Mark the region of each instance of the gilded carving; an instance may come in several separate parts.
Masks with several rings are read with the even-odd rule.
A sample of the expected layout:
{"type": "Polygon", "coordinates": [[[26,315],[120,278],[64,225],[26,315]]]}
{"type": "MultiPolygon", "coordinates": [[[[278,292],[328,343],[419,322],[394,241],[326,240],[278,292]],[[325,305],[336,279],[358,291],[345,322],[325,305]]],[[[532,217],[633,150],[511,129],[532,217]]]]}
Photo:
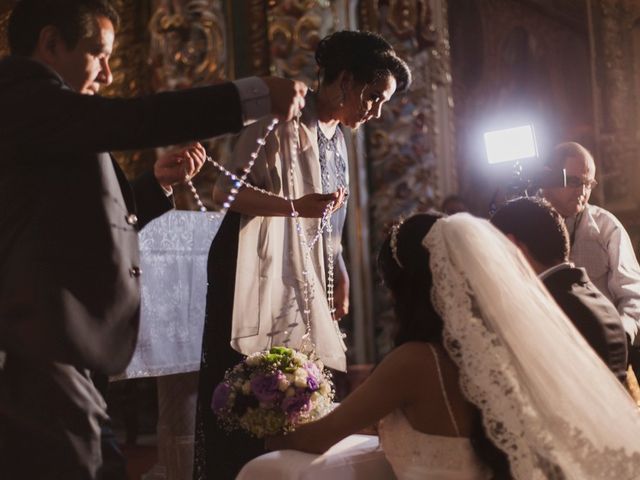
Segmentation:
{"type": "Polygon", "coordinates": [[[269,22],[268,37],[271,53],[271,69],[273,73],[301,80],[314,88],[317,87],[317,75],[314,57],[315,48],[322,37],[337,29],[335,18],[331,21],[327,21],[331,16],[331,3],[315,0],[270,0],[268,4],[268,16],[269,22]]]}
{"type": "Polygon", "coordinates": [[[374,240],[374,251],[380,243],[385,233],[382,227],[400,215],[416,209],[437,204],[441,196],[437,183],[438,174],[434,148],[438,132],[436,126],[436,107],[433,100],[435,90],[441,87],[450,88],[449,46],[445,36],[442,41],[435,40],[433,26],[423,22],[430,16],[426,4],[420,1],[404,1],[390,2],[387,9],[381,8],[381,2],[370,0],[360,2],[359,7],[361,27],[368,30],[380,31],[394,46],[399,55],[409,62],[413,75],[413,84],[409,93],[388,103],[381,119],[368,123],[369,153],[372,160],[372,200],[374,231],[378,236],[374,240]]]}
{"type": "Polygon", "coordinates": [[[154,73],[153,84],[154,90],[170,89],[203,84],[225,79],[226,47],[224,18],[220,2],[211,0],[194,0],[181,3],[163,0],[157,2],[154,13],[149,23],[151,37],[150,60],[154,73]]]}
{"type": "MultiPolygon", "coordinates": [[[[264,3],[264,0],[248,0],[248,39],[250,60],[253,74],[258,75],[264,75],[270,73],[270,67],[269,44],[265,33],[268,20],[264,3]]],[[[269,0],[267,9],[272,3],[276,0],[269,0]]]]}
{"type": "MultiPolygon", "coordinates": [[[[226,28],[221,0],[154,0],[153,7],[154,13],[149,22],[150,42],[149,61],[152,72],[152,91],[171,90],[206,85],[228,79],[226,28]]],[[[217,170],[208,163],[193,181],[204,204],[210,209],[215,208],[212,201],[212,187],[217,177],[217,170]]],[[[191,191],[185,186],[179,186],[173,189],[177,207],[183,209],[196,209],[197,205],[191,191]]],[[[205,146],[209,154],[218,159],[228,155],[228,138],[210,140],[205,146]]]]}
{"type": "Polygon", "coordinates": [[[11,12],[9,10],[5,12],[0,12],[0,57],[9,54],[8,38],[7,37],[8,20],[11,12]]]}
{"type": "MultiPolygon", "coordinates": [[[[439,31],[436,27],[434,15],[427,2],[402,0],[384,2],[377,0],[362,0],[358,6],[360,27],[365,30],[378,31],[391,42],[399,56],[409,63],[413,76],[413,83],[409,92],[386,103],[381,119],[369,122],[367,126],[371,186],[370,195],[372,226],[372,250],[377,251],[388,230],[388,226],[402,216],[438,205],[443,195],[441,174],[455,176],[455,169],[450,164],[446,173],[443,169],[443,161],[451,161],[452,152],[438,149],[442,137],[452,137],[453,129],[450,112],[452,106],[450,58],[445,5],[440,3],[437,15],[441,16],[439,31]],[[437,101],[440,96],[445,98],[444,102],[437,101]]],[[[385,318],[391,315],[390,302],[384,289],[377,287],[375,310],[381,327],[385,318]]],[[[380,339],[382,351],[387,349],[389,338],[384,336],[380,339]]],[[[452,140],[443,143],[452,146],[452,140]]]]}

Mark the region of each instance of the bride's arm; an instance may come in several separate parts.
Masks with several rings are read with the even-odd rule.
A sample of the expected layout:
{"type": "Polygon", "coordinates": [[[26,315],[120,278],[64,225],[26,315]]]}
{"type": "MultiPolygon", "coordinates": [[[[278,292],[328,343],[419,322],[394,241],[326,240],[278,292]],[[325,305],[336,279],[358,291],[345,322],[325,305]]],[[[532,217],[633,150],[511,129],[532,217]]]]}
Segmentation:
{"type": "Polygon", "coordinates": [[[314,453],[321,453],[343,438],[373,424],[394,410],[412,403],[419,395],[419,389],[428,368],[430,357],[423,354],[424,350],[416,343],[407,343],[389,353],[367,379],[330,414],[317,421],[299,426],[295,431],[287,435],[267,439],[266,444],[267,448],[272,450],[285,449],[294,449],[314,453]]]}

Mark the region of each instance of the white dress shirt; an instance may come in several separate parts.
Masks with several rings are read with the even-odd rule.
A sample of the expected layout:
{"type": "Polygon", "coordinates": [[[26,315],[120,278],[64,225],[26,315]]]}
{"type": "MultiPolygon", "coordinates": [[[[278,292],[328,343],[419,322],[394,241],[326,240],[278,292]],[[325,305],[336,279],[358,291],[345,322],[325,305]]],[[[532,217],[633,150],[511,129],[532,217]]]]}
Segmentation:
{"type": "Polygon", "coordinates": [[[628,233],[618,219],[608,211],[600,207],[588,204],[583,213],[576,218],[575,227],[571,228],[573,219],[567,219],[572,241],[570,258],[577,267],[584,267],[595,286],[615,305],[621,317],[625,331],[629,336],[633,345],[640,346],[640,270],[628,233]]]}

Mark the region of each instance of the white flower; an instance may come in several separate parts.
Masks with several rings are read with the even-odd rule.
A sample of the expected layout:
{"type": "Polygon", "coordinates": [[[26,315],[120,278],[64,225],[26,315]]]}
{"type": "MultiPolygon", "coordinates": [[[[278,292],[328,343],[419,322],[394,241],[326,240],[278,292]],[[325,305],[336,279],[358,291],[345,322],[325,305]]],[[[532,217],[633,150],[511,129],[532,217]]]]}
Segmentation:
{"type": "Polygon", "coordinates": [[[290,386],[290,382],[286,377],[280,377],[278,381],[278,390],[284,392],[290,386]]]}
{"type": "Polygon", "coordinates": [[[320,385],[319,389],[319,393],[323,395],[324,396],[328,395],[330,393],[331,389],[329,382],[323,381],[320,385]]]}
{"type": "Polygon", "coordinates": [[[308,357],[304,354],[300,352],[296,351],[293,355],[293,359],[294,359],[296,364],[304,364],[307,360],[308,362],[308,357]]]}
{"type": "Polygon", "coordinates": [[[308,372],[304,369],[302,368],[298,368],[294,373],[294,385],[300,388],[305,388],[307,385],[308,372]]]}
{"type": "Polygon", "coordinates": [[[260,364],[262,360],[262,354],[261,352],[257,352],[252,354],[247,357],[245,361],[247,365],[252,366],[256,366],[260,364]]]}

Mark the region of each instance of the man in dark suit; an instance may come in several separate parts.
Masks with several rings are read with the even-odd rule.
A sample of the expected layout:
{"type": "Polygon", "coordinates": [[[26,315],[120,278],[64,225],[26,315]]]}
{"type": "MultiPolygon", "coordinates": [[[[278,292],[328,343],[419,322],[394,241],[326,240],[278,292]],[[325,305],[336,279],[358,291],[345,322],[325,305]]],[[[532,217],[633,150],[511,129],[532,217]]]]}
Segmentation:
{"type": "Polygon", "coordinates": [[[619,314],[614,306],[590,281],[584,269],[574,267],[569,261],[569,237],[563,219],[557,211],[544,199],[523,197],[508,202],[495,213],[491,220],[493,224],[510,238],[520,249],[556,301],[589,344],[621,382],[625,382],[628,363],[626,335],[619,314]]]}
{"type": "Polygon", "coordinates": [[[306,87],[298,82],[274,78],[253,78],[202,88],[160,94],[134,99],[105,99],[95,94],[112,80],[109,61],[119,17],[106,0],[20,0],[9,21],[9,43],[12,54],[0,62],[0,349],[7,355],[0,373],[0,479],[92,479],[100,476],[101,460],[99,426],[106,418],[104,401],[89,378],[89,370],[106,375],[119,372],[129,363],[136,341],[140,307],[140,274],[137,229],[147,221],[171,208],[171,185],[197,172],[204,154],[198,148],[179,157],[166,157],[155,165],[154,172],[139,178],[132,189],[108,151],[154,147],[193,141],[240,130],[245,123],[269,113],[288,120],[303,107],[306,87]]]}

